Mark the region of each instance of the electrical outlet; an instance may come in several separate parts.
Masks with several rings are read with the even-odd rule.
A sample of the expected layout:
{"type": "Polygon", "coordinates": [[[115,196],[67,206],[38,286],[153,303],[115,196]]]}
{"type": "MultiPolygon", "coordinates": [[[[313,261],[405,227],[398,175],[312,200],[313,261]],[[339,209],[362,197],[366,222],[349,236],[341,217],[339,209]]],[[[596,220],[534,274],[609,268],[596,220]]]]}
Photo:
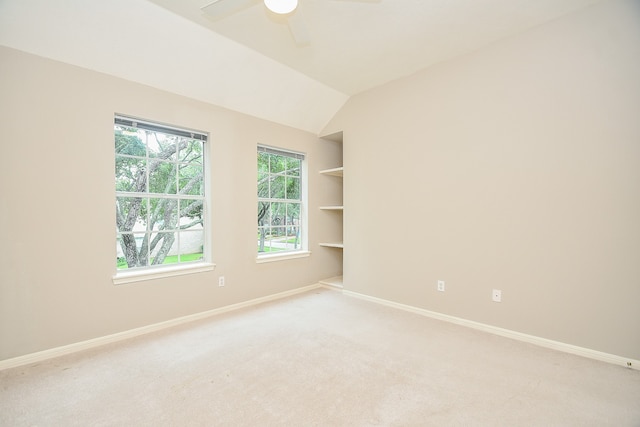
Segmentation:
{"type": "Polygon", "coordinates": [[[224,287],[225,285],[225,277],[223,276],[219,276],[219,281],[218,279],[219,285],[219,287],[224,287]]]}
{"type": "Polygon", "coordinates": [[[492,300],[495,302],[501,302],[501,290],[493,289],[492,294],[492,300]]]}
{"type": "Polygon", "coordinates": [[[445,281],[439,280],[437,282],[437,290],[441,292],[444,292],[445,290],[445,281]]]}

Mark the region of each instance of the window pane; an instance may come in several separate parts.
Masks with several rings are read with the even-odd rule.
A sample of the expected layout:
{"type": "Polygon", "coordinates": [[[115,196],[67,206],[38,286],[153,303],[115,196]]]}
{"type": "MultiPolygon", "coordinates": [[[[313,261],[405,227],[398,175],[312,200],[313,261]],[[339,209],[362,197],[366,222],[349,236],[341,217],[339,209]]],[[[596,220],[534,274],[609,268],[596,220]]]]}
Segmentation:
{"type": "Polygon", "coordinates": [[[178,199],[152,198],[149,201],[151,206],[150,210],[148,230],[172,230],[176,228],[178,216],[178,199]]]}
{"type": "Polygon", "coordinates": [[[138,192],[142,192],[146,191],[146,180],[139,179],[146,174],[145,167],[146,163],[145,159],[130,157],[116,156],[116,169],[115,173],[116,183],[116,191],[138,192]]]}
{"type": "Polygon", "coordinates": [[[286,212],[286,203],[271,203],[270,208],[269,216],[269,220],[268,224],[272,226],[277,226],[284,225],[285,218],[286,212]]]}
{"type": "Polygon", "coordinates": [[[142,265],[141,263],[146,259],[146,256],[141,256],[141,254],[145,233],[126,233],[121,235],[117,239],[117,268],[120,269],[133,268],[142,265]]]}
{"type": "Polygon", "coordinates": [[[194,165],[198,165],[202,166],[203,152],[203,143],[202,141],[180,138],[181,142],[179,145],[178,159],[180,162],[189,163],[194,165]]]}
{"type": "Polygon", "coordinates": [[[261,173],[268,173],[269,171],[269,154],[262,152],[258,152],[258,172],[261,173]]]}
{"type": "Polygon", "coordinates": [[[185,262],[201,260],[203,258],[204,232],[202,229],[192,229],[190,230],[180,232],[179,245],[180,261],[185,262]]]}
{"type": "Polygon", "coordinates": [[[147,203],[146,199],[129,197],[117,197],[116,202],[116,221],[118,231],[123,232],[138,230],[145,230],[146,228],[147,203]]]}
{"type": "Polygon", "coordinates": [[[152,233],[150,236],[149,248],[150,256],[150,265],[168,264],[177,263],[178,261],[178,244],[176,238],[176,233],[172,232],[160,232],[158,233],[152,233]]]}
{"type": "Polygon", "coordinates": [[[203,199],[183,199],[179,201],[180,211],[180,223],[181,227],[187,224],[192,223],[197,223],[201,225],[203,224],[203,199]]]}
{"type": "Polygon", "coordinates": [[[287,224],[289,225],[293,225],[300,226],[300,208],[301,208],[300,204],[292,203],[287,203],[286,208],[287,209],[286,214],[288,219],[287,224]]]}
{"type": "Polygon", "coordinates": [[[274,248],[281,250],[285,249],[286,241],[286,234],[285,227],[272,227],[270,234],[270,245],[273,251],[274,248]]]}
{"type": "Polygon", "coordinates": [[[271,178],[270,191],[270,198],[277,199],[285,199],[285,185],[286,181],[284,176],[274,176],[271,178]]]}
{"type": "Polygon", "coordinates": [[[286,168],[286,157],[272,154],[270,154],[270,169],[271,173],[279,173],[283,172],[286,168]]]}
{"type": "Polygon", "coordinates": [[[258,252],[265,252],[266,232],[266,231],[265,227],[258,227],[257,239],[258,243],[258,252]]]}
{"type": "Polygon", "coordinates": [[[286,177],[286,199],[292,199],[296,200],[300,199],[300,179],[293,177],[286,177]]]}
{"type": "Polygon", "coordinates": [[[258,172],[258,197],[263,198],[268,198],[269,196],[269,179],[270,175],[266,173],[262,172],[258,172]]]}
{"type": "Polygon", "coordinates": [[[300,238],[299,227],[288,227],[286,231],[286,235],[287,235],[286,239],[282,241],[285,249],[292,250],[299,249],[301,246],[301,242],[300,238]]]}
{"type": "Polygon", "coordinates": [[[270,209],[270,203],[266,202],[258,202],[258,213],[257,217],[258,221],[258,225],[263,225],[268,221],[270,209]]]}
{"type": "Polygon", "coordinates": [[[123,251],[123,247],[126,248],[123,244],[121,235],[116,240],[116,263],[117,269],[124,269],[128,267],[124,252],[123,251]]]}
{"type": "Polygon", "coordinates": [[[298,176],[300,176],[300,169],[301,161],[298,159],[291,158],[287,158],[286,160],[287,164],[286,168],[287,170],[287,175],[298,176]]]}
{"type": "Polygon", "coordinates": [[[147,146],[149,158],[158,158],[166,161],[175,162],[177,159],[179,147],[177,142],[183,141],[183,145],[186,145],[183,140],[183,138],[158,132],[145,131],[143,140],[147,146]]]}
{"type": "Polygon", "coordinates": [[[270,240],[266,240],[264,246],[264,252],[268,252],[266,253],[273,252],[274,250],[274,248],[272,246],[272,241],[270,240]]]}
{"type": "Polygon", "coordinates": [[[301,241],[300,238],[300,228],[301,224],[300,217],[300,204],[288,203],[286,207],[287,213],[286,228],[287,240],[287,244],[286,248],[291,250],[300,248],[301,241]]]}
{"type": "Polygon", "coordinates": [[[116,154],[122,154],[142,157],[146,157],[146,146],[139,137],[137,129],[131,128],[125,128],[116,126],[115,131],[115,150],[116,154]]]}
{"type": "Polygon", "coordinates": [[[163,161],[153,160],[149,162],[149,192],[159,194],[176,194],[176,164],[174,163],[163,161]]]}
{"type": "Polygon", "coordinates": [[[202,164],[180,164],[178,173],[179,179],[179,194],[196,195],[204,195],[204,187],[203,185],[204,181],[202,164]]]}

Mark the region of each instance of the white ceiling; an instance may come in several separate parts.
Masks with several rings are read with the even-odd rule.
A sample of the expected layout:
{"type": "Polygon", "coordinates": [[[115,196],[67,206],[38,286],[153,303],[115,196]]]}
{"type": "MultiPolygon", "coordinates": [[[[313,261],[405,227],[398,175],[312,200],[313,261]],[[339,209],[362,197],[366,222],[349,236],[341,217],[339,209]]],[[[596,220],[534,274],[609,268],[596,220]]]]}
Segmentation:
{"type": "Polygon", "coordinates": [[[297,11],[309,30],[310,43],[300,47],[293,42],[286,21],[270,14],[259,0],[238,12],[218,20],[209,19],[201,10],[210,0],[0,0],[0,44],[152,86],[311,132],[318,133],[350,96],[440,62],[474,51],[503,38],[522,32],[601,0],[301,0],[297,11]]]}
{"type": "MultiPolygon", "coordinates": [[[[299,7],[294,13],[300,15],[309,32],[310,44],[298,47],[290,35],[286,20],[268,11],[261,0],[249,0],[250,6],[218,20],[212,19],[200,9],[214,0],[150,0],[190,20],[240,43],[348,95],[352,95],[451,58],[471,52],[498,40],[524,31],[596,2],[598,0],[299,0],[299,7]]],[[[239,0],[219,0],[225,3],[231,3],[239,0]]]]}

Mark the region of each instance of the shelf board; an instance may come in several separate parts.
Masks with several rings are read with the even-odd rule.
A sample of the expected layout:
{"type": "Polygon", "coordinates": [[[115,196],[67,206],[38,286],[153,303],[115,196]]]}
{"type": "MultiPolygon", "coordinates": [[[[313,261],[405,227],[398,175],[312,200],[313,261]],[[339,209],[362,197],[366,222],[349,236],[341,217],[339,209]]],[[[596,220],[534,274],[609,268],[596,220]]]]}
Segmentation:
{"type": "Polygon", "coordinates": [[[342,289],[343,287],[343,276],[336,276],[330,278],[324,279],[319,281],[320,284],[326,285],[328,286],[342,289]]]}
{"type": "Polygon", "coordinates": [[[343,246],[343,242],[322,242],[324,243],[319,243],[320,246],[327,247],[343,249],[344,245],[343,246]]]}
{"type": "Polygon", "coordinates": [[[322,174],[340,177],[343,177],[343,173],[344,167],[339,167],[335,168],[323,170],[322,170],[318,173],[322,174]]]}
{"type": "Polygon", "coordinates": [[[320,135],[320,138],[333,141],[336,142],[342,143],[343,141],[343,131],[339,131],[332,134],[322,135],[320,135]]]}
{"type": "Polygon", "coordinates": [[[319,209],[324,210],[337,210],[341,211],[345,208],[343,206],[339,206],[335,205],[337,206],[320,206],[319,209]]]}

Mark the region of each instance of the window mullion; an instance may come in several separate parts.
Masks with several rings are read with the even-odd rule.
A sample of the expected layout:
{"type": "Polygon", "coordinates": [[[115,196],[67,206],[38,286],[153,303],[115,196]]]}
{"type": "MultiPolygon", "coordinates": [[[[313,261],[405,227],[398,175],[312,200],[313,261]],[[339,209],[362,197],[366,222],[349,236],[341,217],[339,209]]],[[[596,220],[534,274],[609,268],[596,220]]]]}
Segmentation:
{"type": "Polygon", "coordinates": [[[148,193],[136,192],[116,191],[116,195],[119,197],[146,198],[145,197],[153,198],[168,199],[178,199],[183,200],[190,199],[199,200],[203,200],[206,198],[201,195],[170,194],[166,193],[148,193]]]}

